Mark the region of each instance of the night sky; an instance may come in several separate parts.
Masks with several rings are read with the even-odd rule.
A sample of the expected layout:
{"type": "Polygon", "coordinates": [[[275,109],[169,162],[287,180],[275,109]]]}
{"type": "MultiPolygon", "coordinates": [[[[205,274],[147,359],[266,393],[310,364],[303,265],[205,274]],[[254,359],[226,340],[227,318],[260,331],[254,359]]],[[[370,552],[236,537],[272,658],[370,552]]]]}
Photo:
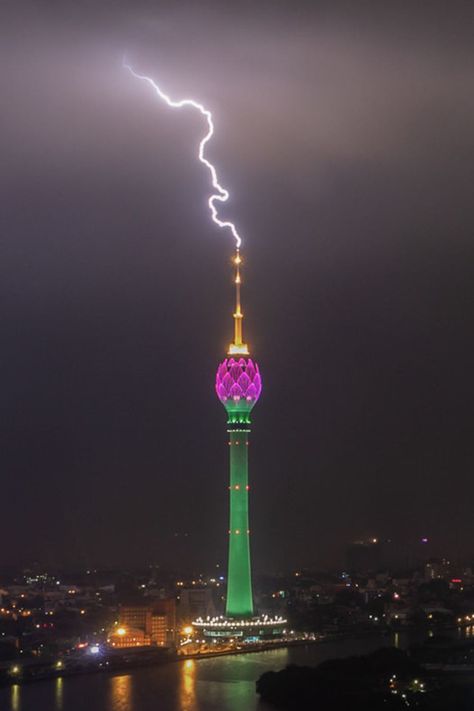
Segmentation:
{"type": "Polygon", "coordinates": [[[206,204],[209,177],[194,155],[205,124],[194,111],[173,112],[121,67],[124,52],[137,71],[151,74],[173,97],[194,96],[214,110],[217,133],[209,151],[232,198],[220,215],[235,220],[243,237],[245,335],[262,370],[265,390],[254,412],[250,467],[254,568],[257,572],[341,564],[348,541],[371,534],[407,542],[429,535],[434,550],[456,556],[474,555],[473,388],[474,243],[473,172],[474,153],[473,10],[469,2],[214,2],[17,2],[0,9],[0,303],[1,469],[0,564],[41,562],[48,566],[137,565],[147,563],[207,569],[226,560],[228,452],[224,410],[214,394],[215,370],[232,335],[231,237],[212,226],[206,204]]]}

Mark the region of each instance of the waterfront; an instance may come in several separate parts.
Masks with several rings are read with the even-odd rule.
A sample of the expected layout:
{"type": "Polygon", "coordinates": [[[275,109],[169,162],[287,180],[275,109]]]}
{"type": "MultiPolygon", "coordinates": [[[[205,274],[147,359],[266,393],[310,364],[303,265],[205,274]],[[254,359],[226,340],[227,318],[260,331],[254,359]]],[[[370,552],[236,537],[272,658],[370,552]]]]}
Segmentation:
{"type": "Polygon", "coordinates": [[[190,659],[157,667],[138,669],[125,673],[88,675],[77,677],[51,680],[22,686],[16,685],[0,690],[0,710],[5,711],[84,711],[144,711],[242,711],[262,711],[268,707],[260,702],[255,692],[255,681],[266,670],[278,670],[291,663],[314,666],[325,659],[354,654],[362,654],[397,641],[392,637],[373,636],[369,638],[334,641],[300,647],[284,648],[264,652],[196,660],[190,659]]]}

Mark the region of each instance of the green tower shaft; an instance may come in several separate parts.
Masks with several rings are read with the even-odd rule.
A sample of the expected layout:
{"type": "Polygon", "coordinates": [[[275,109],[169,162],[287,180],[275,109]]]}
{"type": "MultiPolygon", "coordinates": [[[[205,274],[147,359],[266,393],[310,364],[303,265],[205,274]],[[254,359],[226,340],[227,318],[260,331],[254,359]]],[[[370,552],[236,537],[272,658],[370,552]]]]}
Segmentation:
{"type": "Polygon", "coordinates": [[[244,425],[232,422],[233,419],[245,419],[250,425],[249,414],[245,413],[244,418],[236,418],[234,412],[229,421],[230,477],[230,511],[229,544],[226,613],[227,617],[251,617],[253,613],[253,603],[250,560],[248,498],[248,450],[250,429],[244,425]]]}

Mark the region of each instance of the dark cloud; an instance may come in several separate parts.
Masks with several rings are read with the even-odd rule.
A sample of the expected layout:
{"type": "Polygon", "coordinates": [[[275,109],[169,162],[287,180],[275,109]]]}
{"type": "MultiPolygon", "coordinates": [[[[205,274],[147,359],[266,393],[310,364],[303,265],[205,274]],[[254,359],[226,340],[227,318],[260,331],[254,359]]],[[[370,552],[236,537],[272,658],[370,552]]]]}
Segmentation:
{"type": "Polygon", "coordinates": [[[231,332],[228,260],[233,242],[212,227],[206,207],[207,177],[193,155],[204,126],[193,112],[172,113],[121,67],[124,52],[139,71],[150,72],[173,96],[193,95],[214,109],[217,131],[210,151],[233,198],[222,212],[238,222],[247,254],[245,299],[247,330],[265,376],[265,393],[256,411],[252,461],[254,550],[257,568],[335,561],[347,540],[364,532],[408,538],[426,534],[455,554],[471,555],[471,497],[472,229],[473,95],[472,8],[467,4],[367,3],[44,3],[3,4],[0,33],[2,257],[0,263],[2,346],[0,361],[4,416],[2,536],[12,541],[4,560],[43,558],[49,562],[157,560],[209,564],[225,556],[226,476],[225,417],[212,391],[214,369],[231,332]]]}

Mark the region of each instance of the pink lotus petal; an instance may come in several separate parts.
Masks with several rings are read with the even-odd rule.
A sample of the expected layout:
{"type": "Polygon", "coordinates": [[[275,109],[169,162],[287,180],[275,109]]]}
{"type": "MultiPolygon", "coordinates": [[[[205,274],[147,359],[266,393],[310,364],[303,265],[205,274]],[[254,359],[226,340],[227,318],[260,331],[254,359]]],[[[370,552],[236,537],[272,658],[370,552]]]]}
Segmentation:
{"type": "Polygon", "coordinates": [[[243,392],[245,392],[251,383],[251,381],[247,373],[243,372],[240,376],[238,380],[238,385],[242,388],[243,392]]]}
{"type": "Polygon", "coordinates": [[[248,388],[246,392],[246,396],[247,400],[255,400],[258,398],[257,391],[254,385],[252,383],[248,388]]]}
{"type": "Polygon", "coordinates": [[[227,372],[222,380],[222,383],[226,389],[230,389],[232,386],[234,382],[234,380],[229,372],[227,372]]]}
{"type": "Polygon", "coordinates": [[[230,391],[230,396],[235,399],[235,398],[239,398],[239,399],[243,396],[243,392],[239,385],[235,382],[230,391]]]}
{"type": "Polygon", "coordinates": [[[218,377],[222,379],[225,375],[227,371],[227,361],[225,361],[219,366],[218,371],[218,377]]]}
{"type": "Polygon", "coordinates": [[[230,374],[235,382],[238,380],[242,372],[242,368],[238,365],[233,365],[230,369],[230,374]]]}
{"type": "Polygon", "coordinates": [[[261,379],[259,374],[256,374],[253,380],[253,384],[255,387],[257,392],[260,394],[262,386],[261,383],[261,379]]]}
{"type": "Polygon", "coordinates": [[[220,385],[216,388],[218,396],[223,401],[227,399],[227,392],[225,388],[221,385],[220,385]]]}
{"type": "Polygon", "coordinates": [[[246,368],[246,372],[249,377],[250,380],[252,381],[256,373],[255,369],[252,363],[249,361],[246,368]]]}

